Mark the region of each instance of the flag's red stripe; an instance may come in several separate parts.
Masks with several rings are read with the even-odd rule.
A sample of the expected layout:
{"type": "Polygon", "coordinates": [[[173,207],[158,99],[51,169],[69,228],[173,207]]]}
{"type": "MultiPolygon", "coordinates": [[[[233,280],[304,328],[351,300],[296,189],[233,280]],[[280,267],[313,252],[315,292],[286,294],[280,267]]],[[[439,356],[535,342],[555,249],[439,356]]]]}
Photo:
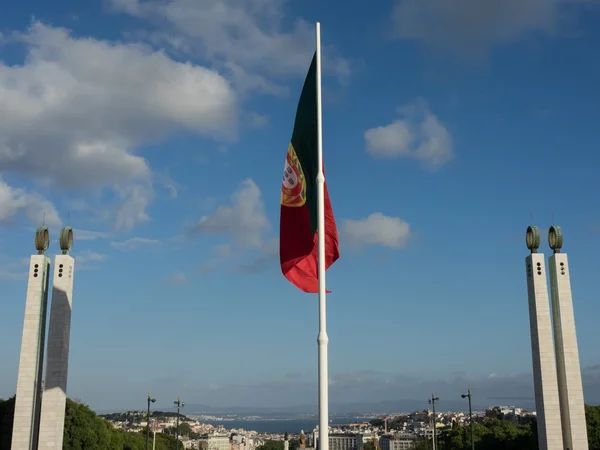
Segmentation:
{"type": "MultiPolygon", "coordinates": [[[[318,293],[318,231],[311,237],[305,233],[311,228],[307,208],[293,208],[281,206],[281,214],[280,247],[282,272],[288,280],[304,292],[313,293],[318,293]]],[[[327,188],[325,184],[325,244],[326,266],[327,270],[339,257],[338,233],[327,188]]]]}

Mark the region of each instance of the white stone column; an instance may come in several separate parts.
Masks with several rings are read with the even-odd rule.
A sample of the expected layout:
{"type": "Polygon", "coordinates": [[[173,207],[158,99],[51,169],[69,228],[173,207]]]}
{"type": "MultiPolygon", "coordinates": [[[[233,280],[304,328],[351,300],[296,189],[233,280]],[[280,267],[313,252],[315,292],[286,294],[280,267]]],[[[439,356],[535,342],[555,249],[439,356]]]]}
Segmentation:
{"type": "Polygon", "coordinates": [[[23,328],[17,383],[12,439],[12,450],[29,450],[36,449],[37,435],[39,424],[41,401],[41,388],[44,354],[44,345],[46,326],[48,286],[50,267],[50,259],[43,255],[31,255],[23,328]]]}
{"type": "Polygon", "coordinates": [[[68,361],[69,357],[71,319],[74,270],[74,259],[67,255],[57,255],[55,259],[53,285],[48,340],[46,375],[41,413],[39,444],[39,450],[62,450],[63,446],[64,426],[67,391],[68,361]]]}
{"type": "Polygon", "coordinates": [[[564,450],[588,450],[588,444],[581,374],[570,279],[567,254],[562,253],[556,253],[549,257],[550,278],[553,316],[554,338],[556,355],[558,382],[564,450]]]}
{"type": "Polygon", "coordinates": [[[539,450],[563,450],[563,444],[559,401],[557,377],[548,292],[544,255],[539,253],[533,253],[526,257],[526,267],[530,324],[534,385],[537,420],[539,450]]]}

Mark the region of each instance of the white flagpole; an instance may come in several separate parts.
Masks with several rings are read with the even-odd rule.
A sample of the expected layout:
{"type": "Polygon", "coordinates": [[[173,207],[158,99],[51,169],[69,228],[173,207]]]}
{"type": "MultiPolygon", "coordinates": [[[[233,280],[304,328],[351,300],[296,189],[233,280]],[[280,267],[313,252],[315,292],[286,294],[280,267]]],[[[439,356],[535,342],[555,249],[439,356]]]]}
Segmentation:
{"type": "Polygon", "coordinates": [[[328,387],[328,338],[326,328],[326,271],[325,248],[324,186],[325,180],[323,171],[322,138],[322,107],[321,84],[321,52],[320,23],[316,22],[316,76],[317,114],[317,130],[318,168],[317,183],[318,205],[318,267],[319,289],[319,323],[318,346],[318,375],[319,397],[319,450],[329,450],[328,387]]]}

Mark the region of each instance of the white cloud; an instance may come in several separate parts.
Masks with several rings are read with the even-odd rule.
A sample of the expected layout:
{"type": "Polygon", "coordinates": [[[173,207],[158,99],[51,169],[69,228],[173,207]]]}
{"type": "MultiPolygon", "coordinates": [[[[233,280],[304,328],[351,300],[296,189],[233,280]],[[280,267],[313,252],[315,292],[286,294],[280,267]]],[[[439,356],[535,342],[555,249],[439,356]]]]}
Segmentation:
{"type": "Polygon", "coordinates": [[[231,245],[229,244],[219,244],[212,249],[212,252],[214,256],[220,259],[230,257],[232,253],[231,245]]]}
{"type": "Polygon", "coordinates": [[[25,279],[27,278],[27,268],[30,263],[30,258],[22,258],[16,261],[0,263],[0,279],[14,280],[25,279]]]}
{"type": "Polygon", "coordinates": [[[106,260],[106,255],[88,250],[84,250],[76,253],[75,257],[77,263],[84,263],[82,264],[93,262],[102,262],[106,260]]]}
{"type": "Polygon", "coordinates": [[[398,249],[405,246],[410,236],[410,225],[399,217],[390,217],[378,212],[370,215],[367,218],[359,220],[343,220],[341,226],[342,236],[347,239],[350,243],[358,246],[367,245],[378,245],[394,249],[398,249]]]}
{"type": "Polygon", "coordinates": [[[173,199],[178,197],[179,194],[176,186],[172,183],[165,183],[164,186],[169,192],[169,196],[173,199]]]}
{"type": "Polygon", "coordinates": [[[399,37],[416,40],[436,48],[446,49],[461,55],[478,57],[483,56],[495,46],[513,42],[529,34],[535,33],[547,35],[553,35],[563,30],[568,23],[569,5],[593,3],[594,0],[421,0],[396,0],[392,15],[394,33],[399,37]]]}
{"type": "Polygon", "coordinates": [[[148,219],[147,208],[153,197],[152,172],[146,160],[133,152],[145,142],[161,138],[178,129],[186,129],[208,137],[228,138],[234,135],[237,117],[237,98],[228,81],[214,71],[193,64],[176,62],[165,54],[142,45],[103,41],[91,38],[75,38],[65,29],[47,26],[35,21],[25,34],[12,36],[25,44],[26,57],[23,65],[0,65],[0,172],[13,171],[38,183],[75,191],[113,189],[118,200],[114,218],[116,227],[129,228],[148,219]]]}
{"type": "Polygon", "coordinates": [[[264,243],[263,248],[262,246],[262,251],[265,255],[273,257],[275,256],[279,256],[279,243],[280,245],[279,237],[274,237],[264,243]]]}
{"type": "MultiPolygon", "coordinates": [[[[278,94],[281,89],[261,75],[302,74],[306,72],[309,61],[315,49],[314,24],[299,19],[292,23],[285,17],[285,0],[161,0],[151,1],[129,0],[110,0],[114,9],[151,21],[159,27],[152,35],[152,39],[186,54],[197,54],[218,64],[229,71],[234,82],[242,91],[253,89],[264,92],[278,94]]],[[[323,46],[324,71],[345,78],[350,75],[350,67],[348,61],[337,56],[331,47],[323,46]]]]}
{"type": "Polygon", "coordinates": [[[135,184],[116,189],[122,201],[115,213],[115,224],[117,229],[132,229],[136,223],[148,222],[150,218],[147,212],[147,208],[154,197],[154,194],[150,183],[145,183],[141,184],[135,184]]]}
{"type": "Polygon", "coordinates": [[[259,272],[270,266],[273,261],[278,257],[279,237],[268,236],[271,226],[265,214],[265,210],[260,190],[253,180],[247,178],[231,195],[229,204],[219,206],[213,214],[202,217],[192,229],[194,234],[205,235],[222,236],[229,239],[229,242],[216,245],[212,250],[212,257],[199,265],[199,272],[205,274],[216,270],[221,264],[235,262],[233,269],[241,272],[252,273],[259,272]]]}
{"type": "Polygon", "coordinates": [[[73,229],[74,239],[83,241],[88,240],[107,239],[110,233],[104,232],[94,231],[78,229],[73,229]]]}
{"type": "MultiPolygon", "coordinates": [[[[16,215],[21,214],[25,215],[30,222],[41,224],[43,220],[45,224],[49,226],[58,226],[61,222],[57,210],[51,202],[37,194],[28,192],[23,189],[11,187],[0,178],[0,224],[8,222],[13,219],[16,215]]],[[[1,139],[0,135],[0,163],[2,154],[1,139]]],[[[0,116],[2,115],[0,107],[0,116]]]]}
{"type": "Polygon", "coordinates": [[[271,228],[266,216],[260,190],[253,180],[247,178],[231,196],[229,205],[222,205],[212,214],[201,218],[197,225],[193,227],[193,232],[200,234],[218,235],[229,236],[233,238],[235,246],[242,249],[261,248],[263,244],[263,235],[271,228]]]}
{"type": "Polygon", "coordinates": [[[275,263],[279,261],[279,237],[274,237],[263,243],[263,244],[260,250],[260,255],[257,257],[248,261],[239,264],[234,268],[238,271],[246,273],[258,273],[266,270],[275,265],[275,263]]]}
{"type": "Polygon", "coordinates": [[[110,245],[115,248],[120,250],[127,251],[131,251],[136,250],[143,247],[152,247],[160,243],[160,241],[152,239],[139,237],[135,237],[121,242],[111,242],[110,245]]]}
{"type": "Polygon", "coordinates": [[[73,257],[74,257],[77,264],[77,270],[89,270],[95,268],[94,263],[100,263],[106,261],[106,255],[102,253],[93,252],[89,250],[85,250],[81,251],[77,251],[72,253],[73,257]]]}
{"type": "Polygon", "coordinates": [[[409,124],[402,120],[397,120],[388,125],[370,129],[365,132],[365,139],[367,147],[367,151],[374,156],[381,157],[394,157],[404,153],[408,153],[414,137],[409,124]]]}
{"type": "Polygon", "coordinates": [[[164,189],[168,192],[169,198],[174,199],[178,198],[179,194],[179,188],[178,183],[173,180],[166,172],[155,172],[154,178],[158,183],[162,185],[164,189]]]}
{"type": "Polygon", "coordinates": [[[26,279],[27,277],[27,271],[25,270],[21,271],[17,271],[13,270],[15,268],[0,266],[0,279],[9,280],[17,280],[26,279]]]}
{"type": "Polygon", "coordinates": [[[169,276],[166,280],[168,283],[175,284],[184,284],[188,283],[188,280],[184,273],[178,272],[179,273],[174,273],[169,276]]]}
{"type": "Polygon", "coordinates": [[[198,271],[201,275],[205,275],[215,271],[219,265],[219,261],[214,259],[212,260],[205,261],[200,263],[198,267],[198,271]]]}
{"type": "Polygon", "coordinates": [[[397,108],[400,118],[388,125],[378,127],[367,130],[364,134],[366,149],[369,154],[378,158],[410,157],[418,160],[425,166],[431,169],[435,169],[446,163],[453,158],[453,150],[452,137],[445,126],[430,110],[427,104],[421,99],[417,99],[416,103],[397,108]]]}

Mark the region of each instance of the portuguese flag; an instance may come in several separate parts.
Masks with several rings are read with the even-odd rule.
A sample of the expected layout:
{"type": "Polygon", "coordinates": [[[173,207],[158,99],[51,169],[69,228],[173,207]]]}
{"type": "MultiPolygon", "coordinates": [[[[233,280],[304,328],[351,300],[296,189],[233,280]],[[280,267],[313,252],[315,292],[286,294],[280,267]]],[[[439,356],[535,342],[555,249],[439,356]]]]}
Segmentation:
{"type": "MultiPolygon", "coordinates": [[[[282,183],[280,226],[280,258],[282,272],[286,278],[304,292],[318,293],[318,203],[317,186],[318,164],[317,91],[316,54],[310,66],[302,91],[297,109],[292,138],[287,151],[282,183]]],[[[338,235],[336,225],[326,184],[324,188],[325,255],[327,269],[339,258],[338,235]]]]}

